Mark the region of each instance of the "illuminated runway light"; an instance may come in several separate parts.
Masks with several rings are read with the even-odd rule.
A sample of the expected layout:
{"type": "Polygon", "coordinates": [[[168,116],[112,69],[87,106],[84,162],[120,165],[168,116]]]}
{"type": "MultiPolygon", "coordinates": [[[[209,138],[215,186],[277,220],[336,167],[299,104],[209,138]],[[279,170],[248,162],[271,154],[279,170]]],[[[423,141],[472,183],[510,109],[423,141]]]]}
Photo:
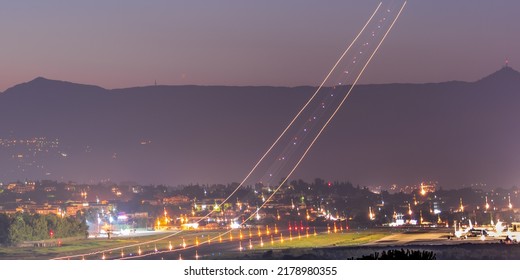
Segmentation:
{"type": "Polygon", "coordinates": [[[183,260],[181,254],[179,254],[179,260],[183,260]]]}
{"type": "Polygon", "coordinates": [[[314,234],[313,232],[314,236],[317,236],[317,233],[315,227],[314,228],[314,234]]]}
{"type": "Polygon", "coordinates": [[[231,231],[229,234],[230,241],[234,240],[233,239],[233,236],[231,231]]]}
{"type": "Polygon", "coordinates": [[[219,239],[219,243],[222,243],[222,236],[220,234],[219,239]]]}
{"type": "Polygon", "coordinates": [[[250,250],[254,248],[253,247],[251,239],[249,239],[249,248],[250,250]]]}
{"type": "Polygon", "coordinates": [[[198,260],[199,258],[198,252],[196,249],[195,259],[198,260]]]}
{"type": "Polygon", "coordinates": [[[257,233],[259,238],[260,236],[261,238],[262,234],[260,227],[258,227],[257,233]]]}
{"type": "Polygon", "coordinates": [[[275,234],[278,234],[278,229],[276,223],[275,226],[275,234]]]}
{"type": "Polygon", "coordinates": [[[124,256],[124,252],[125,251],[121,250],[121,255],[122,259],[124,256]]]}
{"type": "Polygon", "coordinates": [[[196,246],[200,245],[199,244],[199,241],[197,236],[195,242],[196,246]]]}
{"type": "Polygon", "coordinates": [[[138,255],[141,255],[142,253],[140,246],[138,248],[138,255]]]}
{"type": "Polygon", "coordinates": [[[102,255],[102,260],[105,260],[106,258],[104,252],[102,255]]]}
{"type": "Polygon", "coordinates": [[[292,233],[291,231],[290,233],[289,240],[292,241],[293,240],[292,233]]]}
{"type": "Polygon", "coordinates": [[[271,237],[271,245],[274,245],[274,239],[272,235],[271,235],[270,239],[271,237]]]}
{"type": "Polygon", "coordinates": [[[171,245],[171,241],[169,241],[169,248],[168,246],[169,250],[170,252],[173,248],[172,243],[171,245]]]}
{"type": "Polygon", "coordinates": [[[182,240],[182,247],[185,248],[186,248],[186,243],[184,237],[182,240]]]}
{"type": "Polygon", "coordinates": [[[260,246],[263,247],[264,247],[263,239],[261,236],[260,241],[260,246]]]}
{"type": "Polygon", "coordinates": [[[243,249],[241,241],[239,241],[239,251],[243,251],[243,249]]]}
{"type": "Polygon", "coordinates": [[[208,239],[207,243],[210,244],[211,244],[211,240],[210,235],[208,235],[208,239]]]}
{"type": "Polygon", "coordinates": [[[154,247],[154,251],[157,252],[158,252],[157,246],[155,243],[154,247]]]}
{"type": "Polygon", "coordinates": [[[241,229],[239,232],[239,240],[242,240],[243,239],[243,235],[241,229]]]}
{"type": "Polygon", "coordinates": [[[283,235],[284,234],[280,233],[280,243],[283,243],[284,242],[283,235]]]}

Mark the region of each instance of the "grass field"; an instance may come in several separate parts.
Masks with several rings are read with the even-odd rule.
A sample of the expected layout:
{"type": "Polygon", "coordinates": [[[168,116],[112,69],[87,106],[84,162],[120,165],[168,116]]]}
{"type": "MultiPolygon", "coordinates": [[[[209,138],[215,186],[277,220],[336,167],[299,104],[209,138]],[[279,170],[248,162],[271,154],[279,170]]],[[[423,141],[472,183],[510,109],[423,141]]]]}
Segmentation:
{"type": "MultiPolygon", "coordinates": [[[[153,242],[139,246],[132,246],[140,243],[147,242],[166,237],[173,234],[173,232],[167,232],[144,236],[136,237],[115,237],[111,239],[86,239],[62,242],[61,246],[51,247],[27,247],[23,248],[17,247],[0,247],[0,259],[12,259],[16,260],[25,259],[49,259],[71,255],[86,254],[102,250],[107,251],[105,255],[108,258],[121,255],[121,251],[125,254],[137,254],[140,247],[143,252],[152,251],[156,248],[160,250],[165,250],[169,248],[170,244],[175,248],[181,247],[184,243],[188,245],[193,244],[197,242],[201,243],[208,240],[208,234],[210,238],[218,236],[218,231],[189,231],[176,235],[172,236],[156,242],[153,242]],[[118,249],[118,247],[131,246],[131,248],[118,249]]],[[[85,256],[86,259],[99,259],[102,254],[93,254],[89,256],[85,256]]]]}
{"type": "MultiPolygon", "coordinates": [[[[211,239],[215,243],[220,241],[216,237],[224,231],[187,231],[171,236],[174,232],[161,232],[151,235],[136,237],[117,237],[110,239],[90,239],[67,241],[56,247],[30,247],[26,248],[12,247],[0,247],[0,259],[50,259],[75,255],[88,254],[84,256],[71,257],[71,259],[101,259],[103,254],[99,251],[103,250],[106,259],[117,258],[121,256],[137,255],[140,249],[142,253],[158,250],[168,250],[170,246],[174,248],[182,248],[184,243],[187,246],[204,243],[211,239]]],[[[254,251],[262,252],[268,250],[288,249],[362,245],[380,239],[390,233],[366,231],[362,232],[333,233],[329,234],[323,233],[316,236],[312,234],[297,236],[284,236],[282,243],[279,235],[275,236],[272,243],[271,238],[266,235],[261,236],[265,247],[260,248],[258,235],[252,239],[256,243],[254,251]]],[[[249,234],[244,231],[243,238],[244,246],[248,246],[249,234]]],[[[233,232],[233,241],[239,241],[239,232],[233,232]]],[[[230,237],[229,233],[222,236],[222,241],[228,241],[230,237]]]]}

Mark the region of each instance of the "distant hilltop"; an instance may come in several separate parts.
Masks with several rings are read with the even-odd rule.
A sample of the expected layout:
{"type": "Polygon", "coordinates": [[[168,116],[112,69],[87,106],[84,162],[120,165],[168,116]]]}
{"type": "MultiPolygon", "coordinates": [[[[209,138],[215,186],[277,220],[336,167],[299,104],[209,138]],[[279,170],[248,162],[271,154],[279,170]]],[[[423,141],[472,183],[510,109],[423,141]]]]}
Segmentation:
{"type": "MultiPolygon", "coordinates": [[[[16,85],[6,90],[5,93],[16,92],[24,92],[29,90],[42,91],[48,89],[63,91],[69,90],[70,91],[79,90],[82,92],[87,90],[92,91],[123,91],[131,89],[135,89],[151,87],[192,87],[198,85],[157,85],[157,84],[145,86],[110,90],[98,86],[81,84],[65,81],[48,79],[40,76],[30,81],[16,85]]],[[[520,80],[520,72],[507,65],[506,65],[497,71],[474,82],[474,83],[493,82],[518,83],[520,80]]],[[[269,86],[199,86],[202,87],[243,87],[247,88],[254,87],[271,87],[269,86]]],[[[301,86],[295,88],[304,88],[310,86],[301,86]]]]}
{"type": "MultiPolygon", "coordinates": [[[[0,182],[21,179],[53,179],[85,182],[105,180],[132,180],[145,183],[185,184],[240,181],[252,165],[314,91],[315,87],[293,87],[177,86],[151,86],[109,90],[100,87],[39,78],[17,85],[0,94],[0,139],[7,140],[43,138],[59,142],[59,147],[36,153],[18,142],[13,146],[0,146],[0,182]]],[[[448,82],[432,84],[395,84],[358,86],[294,177],[309,180],[318,177],[333,180],[346,180],[365,185],[411,184],[426,180],[437,180],[441,186],[454,187],[472,183],[486,183],[490,186],[510,187],[519,183],[520,133],[520,73],[510,67],[504,67],[496,72],[475,82],[448,82]]],[[[346,86],[334,89],[339,94],[344,94],[346,86]]]]}

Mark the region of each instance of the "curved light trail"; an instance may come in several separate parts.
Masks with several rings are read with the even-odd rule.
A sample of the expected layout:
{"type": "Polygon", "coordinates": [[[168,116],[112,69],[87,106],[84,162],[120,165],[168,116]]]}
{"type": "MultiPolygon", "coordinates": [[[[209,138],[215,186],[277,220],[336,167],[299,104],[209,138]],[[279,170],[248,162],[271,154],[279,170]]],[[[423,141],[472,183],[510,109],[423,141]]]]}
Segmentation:
{"type": "MultiPolygon", "coordinates": [[[[381,1],[376,9],[352,42],[336,62],[318,88],[278,137],[258,161],[234,191],[222,202],[217,206],[221,207],[239,190],[266,157],[272,150],[300,116],[302,113],[315,98],[319,92],[348,52],[363,33],[382,5],[381,1]]],[[[304,152],[290,172],[269,197],[263,202],[259,208],[239,225],[243,225],[248,220],[256,215],[258,211],[264,208],[265,206],[285,183],[288,179],[298,167],[321,134],[339,110],[348,97],[381,45],[399,17],[406,4],[406,0],[394,20],[362,69],[348,91],[345,96],[325,123],[304,152]]],[[[102,250],[84,254],[79,254],[55,258],[53,259],[65,259],[76,258],[95,255],[111,252],[158,242],[180,234],[182,230],[163,237],[140,243],[102,250]]],[[[153,252],[140,255],[121,257],[121,259],[140,258],[151,255],[168,252],[175,252],[184,250],[208,243],[214,240],[218,239],[232,231],[232,229],[198,244],[166,251],[157,250],[153,252]]],[[[216,211],[215,208],[199,220],[199,222],[207,218],[216,211]]]]}
{"type": "MultiPolygon", "coordinates": [[[[260,209],[264,208],[267,203],[271,201],[272,198],[286,182],[293,173],[304,159],[317,140],[321,135],[325,129],[335,116],[339,110],[348,98],[359,80],[388,35],[399,18],[407,3],[405,0],[396,16],[377,46],[372,53],[366,62],[357,76],[353,84],[352,84],[340,103],[336,108],[332,114],[321,128],[317,135],[314,138],[311,143],[307,148],[296,164],[285,178],[274,191],[259,208],[240,224],[241,226],[245,224],[246,221],[252,218],[257,214],[260,209]]],[[[198,245],[192,245],[188,247],[184,248],[179,248],[175,250],[170,251],[166,251],[154,252],[147,254],[139,256],[131,256],[121,259],[130,259],[141,258],[145,256],[149,256],[162,253],[167,253],[175,251],[179,251],[191,248],[194,248],[198,246],[210,242],[206,241],[198,245]]],[[[227,231],[209,240],[214,240],[226,235],[233,231],[233,228],[227,231]]]]}

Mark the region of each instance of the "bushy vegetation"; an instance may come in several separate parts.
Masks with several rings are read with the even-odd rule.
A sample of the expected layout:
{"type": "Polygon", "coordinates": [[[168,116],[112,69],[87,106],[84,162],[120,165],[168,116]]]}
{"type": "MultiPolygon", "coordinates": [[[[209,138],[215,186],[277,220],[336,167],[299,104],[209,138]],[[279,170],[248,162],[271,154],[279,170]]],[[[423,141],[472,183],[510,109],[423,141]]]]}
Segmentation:
{"type": "Polygon", "coordinates": [[[357,260],[436,260],[436,254],[431,251],[409,250],[400,249],[402,250],[390,250],[381,252],[381,254],[378,252],[369,255],[365,255],[357,260]]]}
{"type": "Polygon", "coordinates": [[[19,212],[13,215],[0,214],[0,243],[6,245],[14,245],[21,242],[28,241],[32,241],[45,240],[55,238],[60,238],[82,236],[86,236],[88,228],[85,220],[83,216],[79,215],[75,217],[59,217],[53,214],[45,215],[22,213],[19,212]]]}

